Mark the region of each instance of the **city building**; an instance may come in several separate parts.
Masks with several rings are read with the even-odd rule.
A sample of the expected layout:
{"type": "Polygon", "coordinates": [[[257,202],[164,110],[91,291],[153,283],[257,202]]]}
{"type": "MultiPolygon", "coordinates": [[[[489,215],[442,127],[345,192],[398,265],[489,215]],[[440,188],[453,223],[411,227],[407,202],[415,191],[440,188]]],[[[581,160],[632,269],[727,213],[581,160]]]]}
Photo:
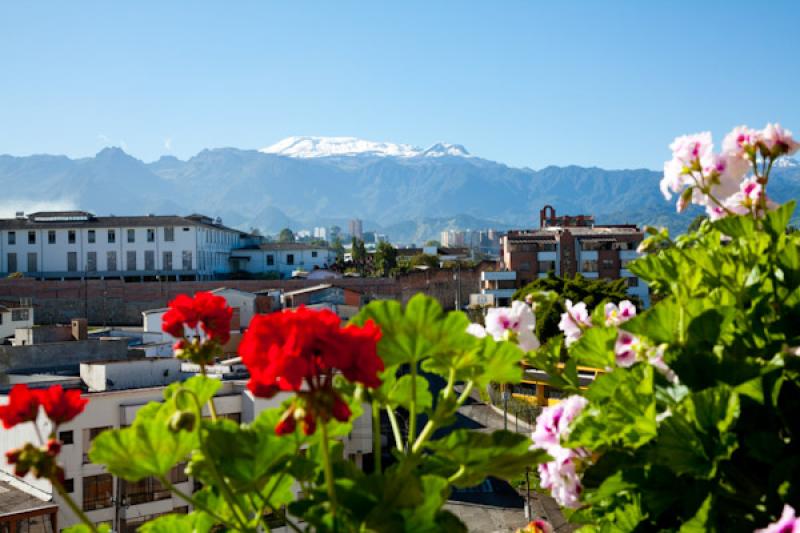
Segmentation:
{"type": "Polygon", "coordinates": [[[314,227],[313,230],[313,235],[314,239],[327,240],[328,232],[328,231],[326,227],[314,227]]]}
{"type": "Polygon", "coordinates": [[[629,293],[639,297],[645,306],[649,306],[649,291],[645,283],[626,268],[628,264],[641,255],[635,250],[644,237],[642,230],[635,225],[599,225],[594,223],[594,217],[586,215],[558,217],[551,206],[545,206],[540,213],[541,228],[533,230],[508,231],[502,240],[501,272],[483,272],[481,293],[493,294],[499,306],[506,303],[516,289],[523,287],[538,277],[544,277],[550,272],[563,276],[574,276],[577,272],[587,278],[626,279],[629,293]]]}
{"type": "MultiPolygon", "coordinates": [[[[148,358],[115,362],[98,362],[81,364],[79,370],[71,375],[63,371],[50,374],[40,371],[35,374],[17,374],[14,382],[24,382],[33,388],[59,383],[66,388],[79,388],[90,401],[81,415],[59,427],[58,437],[64,444],[59,458],[65,470],[65,488],[90,519],[97,524],[109,524],[118,533],[132,533],[143,523],[165,513],[190,511],[185,502],[166,490],[154,477],[128,483],[108,473],[103,466],[90,463],[88,455],[93,439],[104,430],[129,426],[140,409],[149,402],[163,400],[164,387],[173,382],[186,379],[200,370],[196,366],[173,358],[148,358]]],[[[246,368],[235,359],[206,368],[223,382],[213,401],[219,416],[243,423],[252,422],[264,409],[279,406],[287,396],[282,393],[269,400],[254,397],[246,386],[246,368]]],[[[4,518],[5,496],[1,491],[7,484],[24,493],[38,498],[42,505],[29,499],[21,506],[45,515],[48,503],[58,506],[57,525],[62,528],[74,525],[78,520],[46,480],[36,480],[31,475],[21,478],[14,476],[13,469],[2,459],[0,463],[0,528],[4,518]]],[[[364,456],[372,453],[371,425],[369,407],[365,405],[365,414],[354,421],[353,432],[343,441],[345,456],[361,468],[364,456]]],[[[31,422],[0,432],[0,454],[19,447],[26,442],[37,442],[36,431],[31,422]]],[[[181,463],[170,472],[169,479],[178,488],[187,494],[193,492],[195,484],[181,463]]],[[[46,435],[50,432],[49,423],[42,416],[38,422],[41,432],[46,435]]],[[[10,387],[0,386],[0,403],[7,403],[7,393],[10,387]]]]}
{"type": "Polygon", "coordinates": [[[26,492],[17,488],[10,482],[0,479],[0,533],[31,533],[36,532],[49,533],[59,531],[57,518],[58,506],[44,495],[26,492]]]}
{"type": "Polygon", "coordinates": [[[349,221],[349,232],[351,236],[359,239],[363,239],[363,223],[361,219],[353,219],[349,221]]]}
{"type": "Polygon", "coordinates": [[[17,301],[5,300],[0,300],[0,340],[11,337],[16,336],[16,330],[20,328],[29,328],[33,326],[34,322],[34,313],[33,306],[29,299],[22,299],[17,301]]]}
{"type": "Polygon", "coordinates": [[[54,212],[18,213],[15,219],[0,219],[0,273],[9,274],[18,273],[41,279],[57,279],[112,278],[137,279],[151,278],[184,280],[197,279],[213,279],[230,273],[232,267],[230,259],[232,250],[251,244],[256,237],[238,230],[224,226],[220,220],[196,214],[185,216],[97,216],[85,211],[54,212]]]}
{"type": "Polygon", "coordinates": [[[233,272],[256,274],[273,272],[279,274],[281,278],[291,278],[296,272],[301,271],[309,272],[316,269],[326,269],[336,261],[336,252],[324,245],[308,243],[263,243],[256,246],[238,249],[232,252],[231,261],[233,268],[233,272]]]}

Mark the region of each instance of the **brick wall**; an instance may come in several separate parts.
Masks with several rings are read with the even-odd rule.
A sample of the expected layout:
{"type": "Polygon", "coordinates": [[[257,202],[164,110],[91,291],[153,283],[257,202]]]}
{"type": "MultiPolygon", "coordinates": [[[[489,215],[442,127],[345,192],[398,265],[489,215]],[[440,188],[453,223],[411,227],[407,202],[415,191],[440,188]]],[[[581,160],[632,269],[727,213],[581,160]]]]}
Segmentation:
{"type": "MultiPolygon", "coordinates": [[[[178,294],[209,290],[225,286],[251,292],[268,289],[292,290],[320,284],[319,280],[244,280],[165,282],[136,282],[128,283],[118,280],[44,280],[22,279],[0,279],[0,299],[32,298],[35,324],[69,323],[72,318],[87,316],[91,325],[142,325],[141,311],[163,307],[178,294]]],[[[334,285],[359,292],[367,299],[399,299],[405,302],[418,292],[424,292],[437,298],[447,310],[454,307],[460,278],[460,301],[463,305],[468,302],[470,293],[479,292],[480,271],[489,267],[491,263],[485,263],[474,269],[461,269],[454,280],[454,270],[431,270],[414,272],[394,278],[345,278],[331,281],[334,285]]]]}

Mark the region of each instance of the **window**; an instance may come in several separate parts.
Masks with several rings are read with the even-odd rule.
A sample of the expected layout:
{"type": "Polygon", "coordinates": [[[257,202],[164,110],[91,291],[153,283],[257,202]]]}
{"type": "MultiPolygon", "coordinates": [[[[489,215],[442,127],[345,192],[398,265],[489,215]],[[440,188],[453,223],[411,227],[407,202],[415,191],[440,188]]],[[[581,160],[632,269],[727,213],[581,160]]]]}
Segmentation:
{"type": "Polygon", "coordinates": [[[88,243],[95,243],[96,241],[96,231],[92,229],[93,230],[88,230],[87,239],[88,239],[88,243]]]}
{"type": "Polygon", "coordinates": [[[107,232],[107,242],[112,244],[116,242],[116,234],[114,229],[109,229],[107,232]]]}
{"type": "Polygon", "coordinates": [[[67,270],[70,272],[77,272],[77,252],[67,252],[67,270]]]}
{"type": "Polygon", "coordinates": [[[147,242],[154,242],[155,240],[155,229],[149,228],[148,228],[146,232],[146,238],[147,242]]]}
{"type": "Polygon", "coordinates": [[[555,271],[555,261],[538,261],[538,273],[546,273],[551,271],[555,271]]]}
{"type": "Polygon", "coordinates": [[[603,259],[601,262],[603,270],[604,269],[613,269],[614,267],[614,261],[611,259],[603,259]]]}
{"type": "Polygon", "coordinates": [[[68,243],[71,244],[75,244],[76,240],[76,234],[75,230],[68,230],[68,243]]]}
{"type": "Polygon", "coordinates": [[[30,313],[29,309],[13,309],[11,315],[12,321],[18,322],[25,321],[29,321],[30,313]]]}
{"type": "Polygon", "coordinates": [[[528,261],[524,262],[521,262],[519,266],[519,270],[522,271],[530,271],[531,269],[531,263],[528,261]]]}
{"type": "Polygon", "coordinates": [[[192,252],[183,250],[182,255],[182,270],[192,270],[192,252]]]}
{"type": "Polygon", "coordinates": [[[127,232],[127,242],[130,243],[134,243],[135,241],[135,230],[133,229],[128,229],[127,232]]]}
{"type": "Polygon", "coordinates": [[[172,255],[172,251],[164,251],[162,255],[162,269],[169,271],[173,269],[172,255]]]}
{"type": "Polygon", "coordinates": [[[268,254],[266,257],[266,264],[269,266],[273,266],[274,264],[274,257],[272,254],[268,254]]]}
{"type": "Polygon", "coordinates": [[[33,252],[29,252],[27,255],[27,272],[38,272],[38,262],[37,253],[33,252]]]}
{"type": "Polygon", "coordinates": [[[48,244],[56,244],[56,231],[52,230],[48,230],[48,244]]]}
{"type": "Polygon", "coordinates": [[[126,270],[131,271],[137,271],[136,258],[136,251],[127,251],[126,256],[126,270]]]}
{"type": "Polygon", "coordinates": [[[106,271],[117,271],[117,256],[115,251],[108,251],[106,261],[106,271]]]}
{"type": "Polygon", "coordinates": [[[73,493],[74,491],[74,479],[70,478],[71,479],[65,479],[63,483],[64,490],[68,493],[73,493]]]}
{"type": "Polygon", "coordinates": [[[188,476],[185,471],[186,469],[187,463],[183,462],[178,464],[171,469],[169,475],[169,479],[172,484],[179,483],[188,481],[188,476]]]}
{"type": "Polygon", "coordinates": [[[37,243],[36,242],[36,232],[34,231],[28,231],[28,244],[32,245],[37,243]]]}
{"type": "Polygon", "coordinates": [[[312,258],[316,258],[318,256],[318,252],[316,251],[312,251],[311,254],[312,258]]]}
{"type": "Polygon", "coordinates": [[[74,444],[74,433],[71,429],[67,431],[62,431],[58,433],[58,438],[62,443],[64,445],[69,445],[74,444]]]}
{"type": "Polygon", "coordinates": [[[136,482],[122,481],[122,491],[123,505],[134,505],[149,502],[158,501],[171,498],[171,493],[168,489],[164,488],[158,480],[152,477],[147,477],[136,482]]]}
{"type": "Polygon", "coordinates": [[[629,278],[626,278],[628,287],[638,287],[639,285],[639,281],[637,277],[628,277],[629,278]]]}
{"type": "Polygon", "coordinates": [[[165,227],[164,230],[164,241],[169,242],[175,241],[174,240],[174,227],[165,227]]]}
{"type": "Polygon", "coordinates": [[[97,272],[97,254],[95,251],[91,251],[87,253],[87,259],[86,270],[89,272],[97,272]]]}
{"type": "Polygon", "coordinates": [[[582,265],[581,272],[597,272],[598,270],[597,260],[582,260],[582,265]]]}
{"type": "Polygon", "coordinates": [[[15,231],[9,231],[8,234],[8,244],[11,245],[15,245],[16,243],[16,236],[15,231]]]}
{"type": "Polygon", "coordinates": [[[17,257],[16,253],[8,253],[7,257],[8,271],[10,273],[18,272],[17,271],[17,257]]]}
{"type": "Polygon", "coordinates": [[[113,486],[113,478],[111,474],[99,474],[101,475],[83,477],[83,511],[89,511],[109,507],[112,505],[113,486]]]}
{"type": "Polygon", "coordinates": [[[88,458],[88,453],[90,448],[93,441],[98,435],[104,431],[111,429],[111,426],[102,426],[104,427],[99,427],[87,429],[83,429],[83,464],[87,464],[90,462],[88,458]]]}
{"type": "Polygon", "coordinates": [[[155,270],[155,255],[154,251],[150,250],[146,250],[144,253],[144,270],[151,271],[155,270]]]}
{"type": "Polygon", "coordinates": [[[294,254],[287,254],[287,264],[289,265],[293,265],[294,263],[294,254]]]}

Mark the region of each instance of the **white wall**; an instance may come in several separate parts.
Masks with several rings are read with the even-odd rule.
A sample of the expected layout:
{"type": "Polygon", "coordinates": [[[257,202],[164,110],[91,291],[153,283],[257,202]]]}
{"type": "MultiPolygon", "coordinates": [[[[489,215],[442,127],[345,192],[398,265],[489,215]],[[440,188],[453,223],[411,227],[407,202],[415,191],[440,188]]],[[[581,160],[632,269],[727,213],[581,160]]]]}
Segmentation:
{"type": "Polygon", "coordinates": [[[285,277],[290,277],[295,270],[304,270],[310,273],[315,267],[320,269],[328,267],[335,262],[337,256],[334,252],[323,247],[308,247],[308,248],[288,250],[265,250],[261,249],[249,250],[236,250],[235,255],[239,257],[248,257],[250,261],[243,261],[240,268],[244,271],[255,274],[271,272],[276,272],[285,277]],[[273,264],[270,264],[270,256],[273,264]]]}
{"type": "Polygon", "coordinates": [[[14,337],[16,328],[21,328],[32,327],[34,324],[34,312],[33,308],[23,308],[28,311],[28,318],[24,320],[14,321],[13,318],[13,310],[0,313],[0,338],[14,337]]]}

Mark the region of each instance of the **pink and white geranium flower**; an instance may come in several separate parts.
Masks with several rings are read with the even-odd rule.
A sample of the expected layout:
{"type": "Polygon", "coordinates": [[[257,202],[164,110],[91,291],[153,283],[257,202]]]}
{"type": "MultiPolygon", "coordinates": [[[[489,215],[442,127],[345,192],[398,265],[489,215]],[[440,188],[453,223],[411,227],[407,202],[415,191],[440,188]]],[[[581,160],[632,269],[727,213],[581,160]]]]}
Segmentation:
{"type": "Polygon", "coordinates": [[[604,310],[605,312],[605,322],[606,326],[617,326],[635,317],[636,315],[636,308],[634,304],[628,300],[621,300],[618,305],[611,302],[606,303],[604,310]]]}
{"type": "Polygon", "coordinates": [[[760,137],[760,132],[743,125],[736,127],[730,132],[726,136],[723,141],[722,147],[723,153],[729,156],[746,160],[750,155],[747,153],[755,149],[760,137]]]}
{"type": "Polygon", "coordinates": [[[758,529],[755,533],[795,533],[800,532],[800,518],[796,517],[794,509],[790,505],[786,504],[783,509],[782,515],[778,521],[762,529],[758,529]]]}
{"type": "Polygon", "coordinates": [[[592,327],[591,319],[586,305],[583,301],[573,305],[572,301],[568,299],[565,301],[566,312],[561,314],[561,318],[558,327],[565,335],[566,344],[569,346],[580,338],[584,329],[592,327]]]}
{"type": "Polygon", "coordinates": [[[723,201],[721,206],[716,205],[707,207],[707,213],[712,220],[716,220],[732,214],[741,215],[746,215],[751,214],[758,218],[763,217],[764,213],[762,207],[762,199],[766,199],[766,205],[768,210],[773,209],[778,205],[765,196],[764,188],[756,178],[749,178],[741,183],[739,191],[730,196],[723,201]]]}
{"type": "Polygon", "coordinates": [[[485,328],[477,329],[474,324],[468,328],[468,332],[479,337],[490,335],[496,340],[515,340],[523,350],[528,351],[535,350],[540,346],[539,341],[534,332],[536,323],[535,316],[530,306],[521,301],[514,301],[510,307],[489,308],[485,320],[485,328]]]}
{"type": "Polygon", "coordinates": [[[572,421],[578,416],[588,403],[584,397],[574,395],[563,400],[556,405],[544,408],[537,418],[536,427],[532,435],[532,449],[544,449],[554,460],[539,465],[538,469],[541,486],[549,490],[554,499],[560,504],[567,507],[574,508],[579,507],[579,499],[582,488],[581,481],[576,469],[576,461],[589,456],[588,452],[582,448],[575,449],[562,447],[562,442],[570,433],[572,421]]]}
{"type": "Polygon", "coordinates": [[[769,123],[759,134],[760,140],[768,150],[772,153],[773,157],[781,155],[792,155],[800,149],[800,144],[792,138],[792,132],[783,128],[777,123],[773,124],[769,123]]]}
{"type": "Polygon", "coordinates": [[[615,360],[617,365],[621,367],[630,367],[636,362],[637,356],[643,349],[643,345],[639,337],[620,329],[615,345],[615,360]]]}

